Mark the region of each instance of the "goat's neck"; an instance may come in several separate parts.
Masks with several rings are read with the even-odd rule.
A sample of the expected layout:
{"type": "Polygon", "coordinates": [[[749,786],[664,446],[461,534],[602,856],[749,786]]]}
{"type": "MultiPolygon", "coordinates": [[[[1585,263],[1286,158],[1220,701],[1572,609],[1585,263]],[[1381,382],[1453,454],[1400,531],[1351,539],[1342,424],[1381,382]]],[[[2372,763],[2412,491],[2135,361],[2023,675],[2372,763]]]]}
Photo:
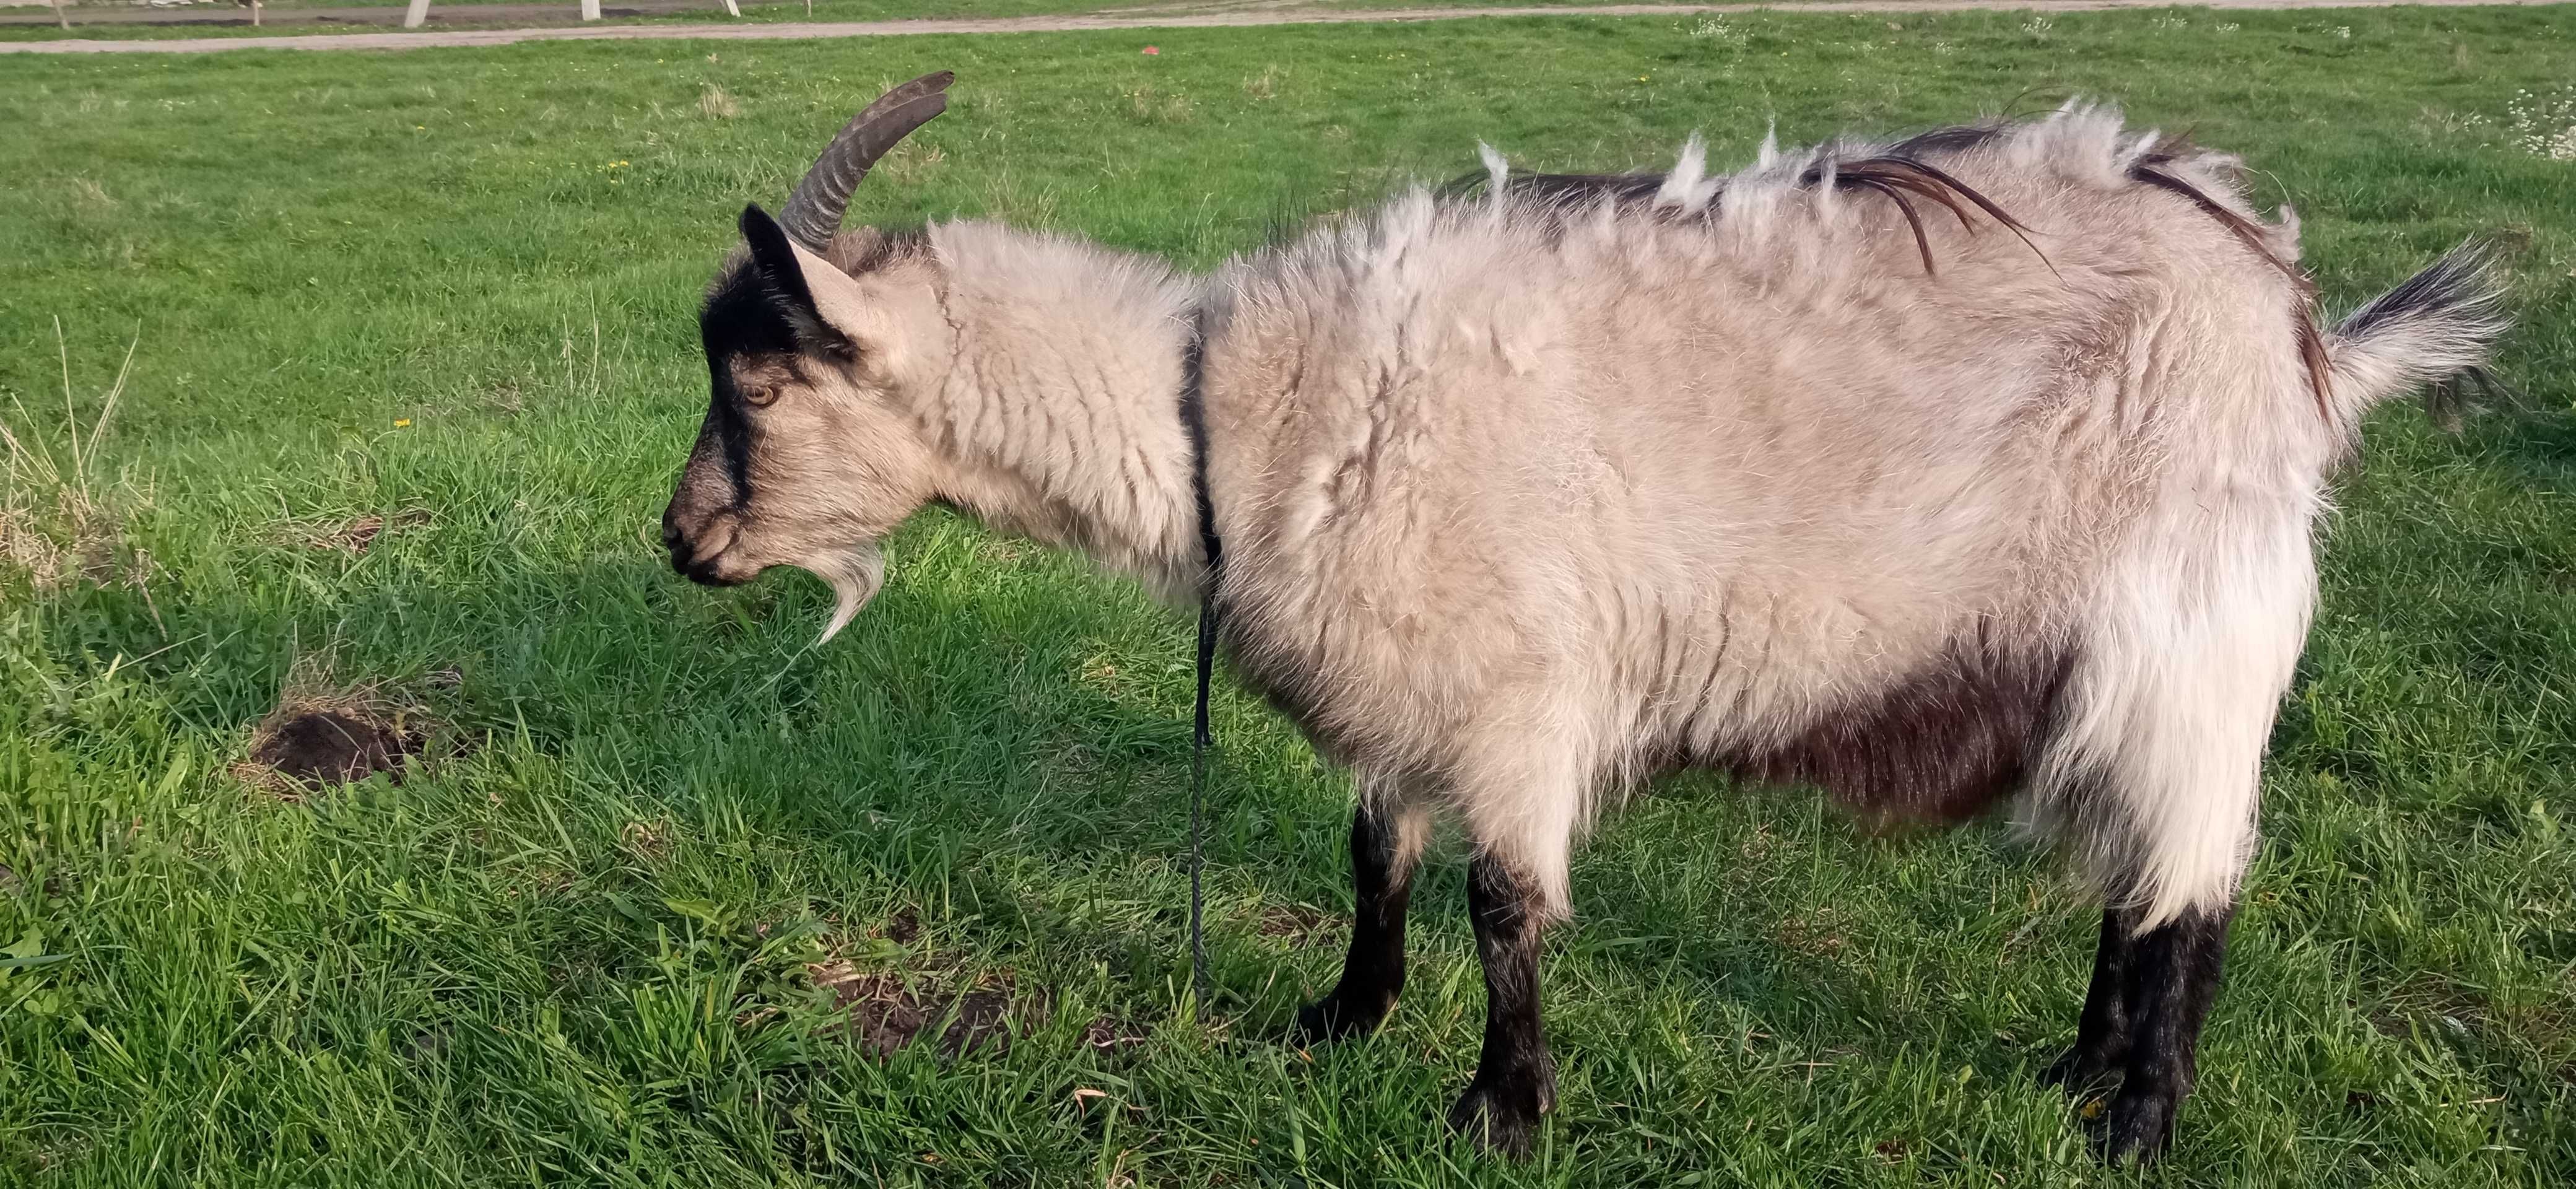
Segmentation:
{"type": "Polygon", "coordinates": [[[923,411],[950,465],[939,496],[991,527],[1082,551],[1108,567],[1131,575],[1167,601],[1187,602],[1202,573],[1190,449],[1179,411],[1197,287],[1157,262],[1051,236],[1016,232],[987,224],[951,224],[934,232],[947,280],[943,300],[957,349],[939,400],[923,411]]]}

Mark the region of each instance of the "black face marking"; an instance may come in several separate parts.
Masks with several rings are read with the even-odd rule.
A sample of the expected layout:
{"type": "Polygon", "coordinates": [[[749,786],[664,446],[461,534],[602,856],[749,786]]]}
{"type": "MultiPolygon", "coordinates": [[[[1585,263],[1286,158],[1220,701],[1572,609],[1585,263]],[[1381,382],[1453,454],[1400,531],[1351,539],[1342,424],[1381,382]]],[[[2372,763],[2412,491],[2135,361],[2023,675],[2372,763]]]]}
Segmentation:
{"type": "Polygon", "coordinates": [[[752,495],[749,473],[750,427],[744,401],[735,381],[735,362],[746,357],[791,353],[795,348],[795,332],[755,268],[745,264],[726,275],[710,295],[700,315],[702,340],[709,369],[711,397],[704,433],[712,437],[738,505],[747,505],[752,495]]]}
{"type": "Polygon", "coordinates": [[[1406,918],[1413,872],[1411,863],[1401,861],[1394,825],[1374,805],[1364,801],[1354,814],[1350,843],[1356,899],[1354,926],[1343,972],[1333,992],[1300,1010],[1296,1028],[1302,1038],[1316,1043],[1373,1032],[1392,1008],[1404,984],[1406,918]]]}

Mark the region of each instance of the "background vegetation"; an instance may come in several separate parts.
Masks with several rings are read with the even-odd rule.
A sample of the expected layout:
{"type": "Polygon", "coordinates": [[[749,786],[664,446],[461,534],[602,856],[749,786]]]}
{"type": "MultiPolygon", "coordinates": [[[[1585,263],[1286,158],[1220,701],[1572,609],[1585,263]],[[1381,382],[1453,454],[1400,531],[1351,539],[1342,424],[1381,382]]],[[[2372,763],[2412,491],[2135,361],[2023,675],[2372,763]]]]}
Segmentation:
{"type": "Polygon", "coordinates": [[[807,1184],[2563,1184],[2576,1175],[2576,841],[2568,836],[2576,758],[2576,217],[2559,143],[2572,31],[2551,9],[1602,20],[839,42],[555,44],[391,54],[12,59],[0,76],[0,416],[14,433],[0,555],[0,1182],[807,1184]],[[776,201],[830,130],[883,84],[943,65],[960,73],[954,106],[870,180],[860,217],[999,215],[1207,264],[1294,218],[1470,168],[1479,137],[1536,167],[1648,166],[1702,128],[1719,160],[1744,160],[1773,116],[1788,141],[2047,107],[2078,91],[2247,155],[2266,195],[2296,200],[2331,304],[2348,307],[2473,232],[2507,237],[2526,321],[2503,360],[2534,409],[2444,437],[2393,409],[2342,482],[2320,622],[2274,744],[2261,857],[2177,1151],[2152,1175],[2098,1170],[2066,1102],[2031,1079],[2073,1032],[2095,914],[1996,830],[1872,840],[1803,794],[1676,779],[1606,825],[1577,867],[1578,923],[1554,934],[1545,968],[1565,1087],[1541,1157],[1515,1170],[1448,1145],[1437,1119],[1473,1062],[1481,1000],[1454,853],[1426,876],[1409,997],[1376,1039],[1312,1053],[1279,1042],[1294,1005],[1333,977],[1346,905],[1345,782],[1249,697],[1223,696],[1212,861],[1217,1023],[1181,1017],[1187,625],[1074,561],[931,515],[893,544],[891,587],[839,642],[808,652],[829,599],[801,576],[708,593],[662,569],[650,529],[705,400],[692,310],[743,201],[776,201]],[[377,717],[423,750],[407,777],[317,792],[249,763],[277,712],[324,706],[377,717]]]}

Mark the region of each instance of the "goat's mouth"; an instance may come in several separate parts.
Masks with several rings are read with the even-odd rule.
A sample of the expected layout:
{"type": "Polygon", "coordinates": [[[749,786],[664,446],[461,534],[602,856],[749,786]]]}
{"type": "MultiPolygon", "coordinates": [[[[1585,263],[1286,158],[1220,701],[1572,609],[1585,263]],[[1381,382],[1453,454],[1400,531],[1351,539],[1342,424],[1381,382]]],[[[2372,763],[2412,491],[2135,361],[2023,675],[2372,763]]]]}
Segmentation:
{"type": "Polygon", "coordinates": [[[728,558],[730,541],[711,551],[702,551],[696,543],[678,532],[666,530],[664,540],[672,569],[678,574],[698,584],[714,587],[738,586],[749,582],[765,570],[765,566],[746,566],[728,558]]]}
{"type": "Polygon", "coordinates": [[[734,572],[719,568],[716,559],[707,559],[693,562],[685,560],[679,555],[674,555],[673,564],[675,571],[697,584],[712,587],[732,587],[746,584],[758,576],[758,571],[748,573],[734,572]]]}
{"type": "MultiPolygon", "coordinates": [[[[835,609],[817,645],[831,640],[872,599],[884,581],[883,553],[876,542],[869,541],[821,552],[794,564],[829,583],[835,595],[835,609]]],[[[771,568],[771,563],[750,563],[739,560],[738,540],[729,533],[713,551],[704,551],[690,536],[667,524],[662,538],[675,572],[698,584],[713,587],[731,587],[746,584],[771,568]]]]}
{"type": "Polygon", "coordinates": [[[726,564],[721,548],[713,553],[701,553],[688,539],[676,533],[665,533],[662,537],[662,547],[670,551],[670,570],[703,587],[738,587],[760,575],[760,569],[744,569],[726,564]]]}

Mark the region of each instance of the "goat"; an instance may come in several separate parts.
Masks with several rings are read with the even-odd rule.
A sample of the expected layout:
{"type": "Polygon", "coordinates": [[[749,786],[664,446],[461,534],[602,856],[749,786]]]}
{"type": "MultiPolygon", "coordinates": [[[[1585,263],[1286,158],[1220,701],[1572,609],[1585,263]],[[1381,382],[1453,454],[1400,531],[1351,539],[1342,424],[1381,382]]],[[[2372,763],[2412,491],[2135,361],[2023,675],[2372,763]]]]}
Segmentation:
{"type": "Polygon", "coordinates": [[[2326,332],[2316,326],[2291,214],[2267,224],[2249,209],[2233,158],[2128,129],[2109,107],[1784,153],[1767,140],[1750,168],[1716,177],[1695,138],[1661,175],[1517,175],[1489,149],[1481,184],[1410,191],[1194,277],[1140,255],[974,220],[900,233],[838,229],[851,192],[877,155],[945,107],[946,73],[902,85],[851,120],[774,219],[750,205],[700,317],[713,399],[663,522],[673,567],[711,585],[798,565],[834,586],[829,640],[882,583],[877,541],[927,502],[1090,555],[1185,605],[1211,576],[1200,507],[1224,550],[1213,588],[1232,665],[1359,781],[1350,839],[1358,915],[1340,982],[1297,1019],[1319,1041],[1373,1031],[1399,995],[1408,887],[1433,816],[1454,815],[1474,843],[1469,901],[1489,999],[1482,1055],[1450,1121],[1494,1149],[1523,1152],[1555,1089],[1539,1017],[1538,938],[1569,911],[1568,853],[1603,801],[1682,764],[1817,785],[1867,815],[1958,821],[2000,804],[2067,853],[2105,904],[2095,969],[2073,1045],[2043,1076],[2071,1088],[2120,1074],[2102,1143],[2111,1158],[2156,1155],[2189,1088],[2255,826],[2260,762],[2315,605],[2314,530],[2366,410],[2411,386],[2475,371],[2507,323],[2488,261],[2464,248],[2326,332]]]}

